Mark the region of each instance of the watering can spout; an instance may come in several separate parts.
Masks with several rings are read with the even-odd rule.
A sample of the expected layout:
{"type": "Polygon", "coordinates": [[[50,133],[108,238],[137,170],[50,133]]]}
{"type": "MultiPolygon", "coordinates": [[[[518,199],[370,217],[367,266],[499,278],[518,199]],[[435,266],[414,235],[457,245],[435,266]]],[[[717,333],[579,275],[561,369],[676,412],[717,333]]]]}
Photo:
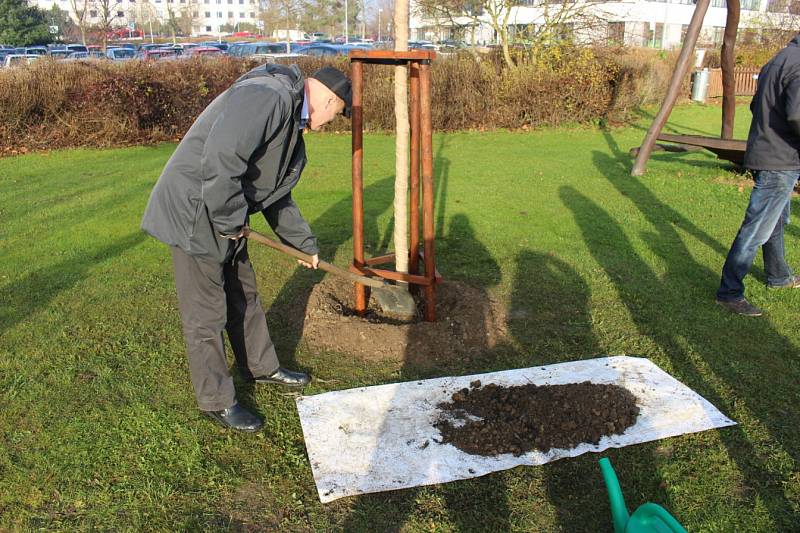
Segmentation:
{"type": "Polygon", "coordinates": [[[630,518],[618,479],[608,458],[602,458],[599,462],[600,467],[608,493],[614,528],[615,533],[623,533],[630,518]]]}

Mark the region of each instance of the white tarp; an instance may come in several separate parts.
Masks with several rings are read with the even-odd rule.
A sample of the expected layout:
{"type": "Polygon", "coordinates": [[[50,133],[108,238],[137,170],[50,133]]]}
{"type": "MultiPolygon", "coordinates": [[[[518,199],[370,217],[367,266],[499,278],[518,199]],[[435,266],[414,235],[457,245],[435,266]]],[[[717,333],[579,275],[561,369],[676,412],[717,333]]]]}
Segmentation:
{"type": "Polygon", "coordinates": [[[428,485],[476,477],[522,465],[538,465],[568,457],[736,424],[706,400],[646,359],[623,356],[610,357],[468,376],[442,378],[345,390],[300,397],[296,400],[308,454],[320,499],[323,503],[347,496],[428,485]],[[433,424],[442,416],[437,404],[449,401],[454,392],[466,387],[477,378],[484,385],[493,383],[501,386],[563,384],[587,381],[599,384],[615,384],[626,388],[636,396],[640,412],[637,422],[622,434],[604,438],[596,445],[582,444],[572,449],[552,449],[546,453],[534,451],[516,457],[512,454],[489,457],[470,455],[449,444],[438,444],[442,437],[433,424]]]}

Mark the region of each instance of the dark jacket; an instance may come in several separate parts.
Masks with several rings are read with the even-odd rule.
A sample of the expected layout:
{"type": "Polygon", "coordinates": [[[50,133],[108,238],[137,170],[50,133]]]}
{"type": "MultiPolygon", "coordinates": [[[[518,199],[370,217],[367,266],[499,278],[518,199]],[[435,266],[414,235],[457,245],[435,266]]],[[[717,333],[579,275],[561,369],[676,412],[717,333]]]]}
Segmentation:
{"type": "Polygon", "coordinates": [[[316,239],[291,197],[290,191],[296,184],[306,163],[304,143],[299,125],[304,93],[304,79],[297,66],[264,65],[244,75],[210,104],[192,125],[166,165],[151,194],[141,225],[144,231],[166,244],[179,247],[189,255],[200,256],[222,263],[231,257],[235,243],[219,235],[237,235],[249,215],[261,210],[277,235],[287,244],[312,255],[318,252],[316,239]]]}
{"type": "Polygon", "coordinates": [[[755,170],[800,170],[800,34],[764,66],[759,74],[757,90],[751,104],[752,119],[744,161],[745,167],[755,170]]]}

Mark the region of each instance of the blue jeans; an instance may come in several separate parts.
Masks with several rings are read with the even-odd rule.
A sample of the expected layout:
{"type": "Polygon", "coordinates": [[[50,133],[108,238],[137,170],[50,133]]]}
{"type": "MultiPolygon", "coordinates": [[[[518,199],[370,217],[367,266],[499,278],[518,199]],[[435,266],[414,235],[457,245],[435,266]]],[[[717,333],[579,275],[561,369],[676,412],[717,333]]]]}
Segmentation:
{"type": "Polygon", "coordinates": [[[789,222],[791,198],[792,191],[800,175],[800,170],[784,171],[763,171],[755,171],[755,186],[751,194],[745,217],[726,259],[722,272],[721,284],[717,292],[717,299],[725,301],[739,300],[744,297],[744,278],[750,270],[759,246],[762,247],[764,263],[768,285],[775,286],[784,285],[792,279],[793,274],[785,259],[784,244],[784,226],[789,222]]]}

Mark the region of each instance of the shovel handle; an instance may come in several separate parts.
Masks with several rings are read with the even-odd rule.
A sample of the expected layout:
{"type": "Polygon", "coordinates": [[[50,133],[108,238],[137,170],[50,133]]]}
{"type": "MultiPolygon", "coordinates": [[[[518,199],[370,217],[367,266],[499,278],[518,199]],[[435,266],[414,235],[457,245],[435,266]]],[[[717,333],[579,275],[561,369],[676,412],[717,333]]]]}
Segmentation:
{"type": "MultiPolygon", "coordinates": [[[[300,260],[311,263],[313,258],[309,255],[291,247],[275,241],[251,229],[247,232],[246,237],[260,243],[300,260]]],[[[373,288],[381,288],[385,287],[385,283],[368,277],[359,275],[336,266],[323,260],[319,260],[318,268],[330,273],[373,288]]]]}

